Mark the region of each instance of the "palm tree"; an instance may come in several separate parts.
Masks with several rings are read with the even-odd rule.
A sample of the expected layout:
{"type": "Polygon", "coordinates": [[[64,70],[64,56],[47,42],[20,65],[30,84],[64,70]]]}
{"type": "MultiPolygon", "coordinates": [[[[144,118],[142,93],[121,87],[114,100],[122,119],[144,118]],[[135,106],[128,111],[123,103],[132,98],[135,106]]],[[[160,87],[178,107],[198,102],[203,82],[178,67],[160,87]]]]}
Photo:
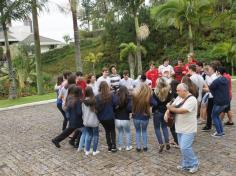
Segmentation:
{"type": "Polygon", "coordinates": [[[212,52],[216,54],[223,55],[221,56],[225,57],[227,62],[230,62],[231,66],[231,71],[233,76],[234,74],[234,65],[236,61],[236,43],[231,42],[233,41],[230,41],[221,43],[218,44],[214,47],[212,52]]]}
{"type": "MultiPolygon", "coordinates": [[[[145,48],[141,46],[139,47],[137,46],[132,42],[128,43],[124,43],[120,44],[120,50],[121,48],[120,55],[120,59],[124,59],[124,58],[128,57],[128,62],[130,71],[130,75],[134,80],[135,76],[135,73],[134,75],[135,69],[135,65],[136,65],[135,61],[135,57],[137,57],[136,53],[139,52],[144,54],[145,55],[146,55],[146,51],[147,52],[145,48]]],[[[139,71],[138,74],[140,74],[139,71]]]]}
{"type": "Polygon", "coordinates": [[[26,18],[30,11],[30,7],[27,2],[29,1],[25,0],[17,1],[9,0],[0,0],[0,23],[2,27],[4,35],[6,52],[6,57],[8,64],[8,74],[10,83],[9,92],[9,99],[13,99],[17,98],[17,87],[15,75],[13,68],[12,63],[10,48],[8,37],[8,31],[7,24],[12,20],[21,20],[26,18]]]}
{"type": "Polygon", "coordinates": [[[95,53],[90,52],[84,59],[86,61],[92,63],[93,72],[95,75],[95,64],[102,58],[103,54],[104,53],[99,52],[95,54],[95,53]]]}
{"type": "Polygon", "coordinates": [[[76,67],[77,72],[78,71],[81,71],[82,73],[83,70],[81,58],[80,46],[80,42],[79,31],[77,20],[78,19],[77,15],[78,13],[77,9],[78,7],[77,0],[69,0],[72,14],[73,25],[74,33],[75,50],[76,67]]]}
{"type": "Polygon", "coordinates": [[[37,8],[40,8],[44,5],[42,4],[48,1],[46,0],[41,0],[44,2],[40,4],[36,1],[38,0],[32,0],[31,3],[32,12],[33,26],[34,38],[35,56],[36,66],[37,84],[37,92],[39,95],[43,94],[44,90],[43,89],[43,84],[42,71],[41,54],[40,38],[39,35],[38,16],[38,12],[37,8]]]}
{"type": "Polygon", "coordinates": [[[183,27],[187,26],[189,42],[188,40],[189,46],[189,52],[193,52],[194,48],[193,43],[193,28],[196,23],[198,19],[202,14],[207,15],[208,13],[209,8],[210,8],[213,1],[209,0],[170,0],[165,3],[159,6],[156,6],[151,9],[151,14],[153,18],[156,18],[156,20],[159,25],[173,26],[178,29],[179,29],[181,34],[182,34],[183,27]]]}

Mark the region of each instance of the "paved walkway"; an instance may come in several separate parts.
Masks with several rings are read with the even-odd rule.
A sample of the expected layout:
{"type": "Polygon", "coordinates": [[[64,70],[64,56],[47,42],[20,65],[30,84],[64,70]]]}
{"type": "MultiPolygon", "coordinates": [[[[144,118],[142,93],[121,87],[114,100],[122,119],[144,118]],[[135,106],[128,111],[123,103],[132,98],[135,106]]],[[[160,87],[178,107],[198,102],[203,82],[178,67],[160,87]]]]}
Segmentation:
{"type": "MultiPolygon", "coordinates": [[[[101,128],[99,149],[101,153],[95,157],[91,156],[86,157],[83,153],[79,153],[68,144],[68,139],[61,143],[62,147],[58,149],[51,143],[51,139],[59,133],[62,125],[62,118],[59,112],[53,103],[42,105],[38,105],[4,111],[0,112],[0,176],[12,175],[17,176],[60,175],[66,176],[81,175],[108,175],[125,175],[148,175],[152,176],[160,175],[164,176],[171,175],[190,175],[187,173],[183,173],[177,170],[176,167],[180,159],[180,153],[178,149],[171,148],[171,151],[165,151],[160,155],[157,150],[157,143],[153,128],[153,124],[150,120],[149,129],[149,151],[146,153],[138,153],[134,150],[128,152],[124,151],[113,154],[108,152],[105,143],[105,138],[103,129],[101,128]]],[[[232,176],[236,175],[236,126],[231,127],[225,127],[225,131],[226,135],[221,139],[212,138],[209,133],[198,132],[197,138],[194,144],[194,148],[200,160],[200,170],[194,175],[205,176],[216,176],[232,176]]],[[[234,115],[235,118],[236,108],[235,110],[236,101],[233,99],[234,115]]],[[[133,146],[135,146],[134,135],[133,136],[133,146]]],[[[134,133],[133,124],[132,126],[132,133],[134,133]]],[[[236,97],[236,90],[233,95],[236,97]]],[[[233,88],[236,89],[236,83],[233,88]]]]}

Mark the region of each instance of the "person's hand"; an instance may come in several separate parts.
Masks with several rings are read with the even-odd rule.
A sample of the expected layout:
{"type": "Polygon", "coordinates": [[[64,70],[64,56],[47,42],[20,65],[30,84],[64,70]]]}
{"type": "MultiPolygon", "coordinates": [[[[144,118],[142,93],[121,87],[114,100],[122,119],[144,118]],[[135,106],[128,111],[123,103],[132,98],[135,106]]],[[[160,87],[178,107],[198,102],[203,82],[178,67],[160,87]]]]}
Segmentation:
{"type": "Polygon", "coordinates": [[[165,122],[169,121],[168,120],[169,111],[168,109],[165,113],[164,118],[165,122]]]}
{"type": "Polygon", "coordinates": [[[166,106],[168,110],[169,110],[171,106],[170,102],[169,104],[168,102],[166,106]]]}

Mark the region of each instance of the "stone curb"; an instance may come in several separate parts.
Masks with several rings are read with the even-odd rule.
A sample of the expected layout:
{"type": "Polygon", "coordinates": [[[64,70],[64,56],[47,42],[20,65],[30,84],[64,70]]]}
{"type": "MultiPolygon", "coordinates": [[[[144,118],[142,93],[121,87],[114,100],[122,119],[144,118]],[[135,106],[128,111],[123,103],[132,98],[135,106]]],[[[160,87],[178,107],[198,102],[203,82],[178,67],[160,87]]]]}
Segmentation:
{"type": "Polygon", "coordinates": [[[0,108],[0,111],[4,111],[14,109],[26,107],[28,107],[36,105],[41,105],[50,103],[55,102],[56,102],[56,99],[51,99],[49,100],[40,101],[36,102],[30,103],[18,105],[8,107],[4,108],[0,108]]]}

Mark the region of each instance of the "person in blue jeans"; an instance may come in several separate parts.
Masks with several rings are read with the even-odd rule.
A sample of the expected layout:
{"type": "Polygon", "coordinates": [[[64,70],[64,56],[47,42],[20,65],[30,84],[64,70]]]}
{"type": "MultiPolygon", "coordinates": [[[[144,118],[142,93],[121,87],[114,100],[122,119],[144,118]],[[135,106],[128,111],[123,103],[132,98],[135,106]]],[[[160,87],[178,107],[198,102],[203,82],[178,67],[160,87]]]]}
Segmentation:
{"type": "Polygon", "coordinates": [[[142,83],[136,87],[133,92],[133,99],[132,110],[134,126],[136,131],[136,150],[137,152],[141,152],[141,147],[143,146],[143,151],[147,151],[148,149],[148,145],[147,128],[149,121],[149,120],[151,113],[150,109],[151,105],[156,104],[152,97],[152,91],[150,87],[144,83],[142,83]],[[141,135],[143,140],[143,145],[141,143],[141,135]]]}
{"type": "Polygon", "coordinates": [[[224,132],[222,123],[220,117],[220,113],[224,111],[229,105],[230,104],[229,89],[229,84],[227,80],[223,75],[225,72],[225,68],[223,67],[219,67],[218,66],[217,71],[218,78],[213,81],[209,88],[209,89],[213,96],[213,107],[211,116],[213,121],[215,125],[216,131],[214,134],[211,135],[214,137],[220,137],[224,135],[224,132]]]}
{"type": "Polygon", "coordinates": [[[131,142],[131,141],[130,120],[129,115],[131,112],[131,100],[129,96],[129,92],[127,88],[124,86],[120,86],[116,94],[117,98],[117,104],[115,108],[115,125],[118,130],[118,146],[119,144],[118,150],[122,150],[124,148],[123,143],[123,135],[125,131],[126,139],[126,145],[125,149],[128,151],[132,149],[131,142]]]}
{"type": "Polygon", "coordinates": [[[175,126],[181,153],[181,165],[177,166],[177,170],[178,169],[182,171],[186,171],[190,173],[194,173],[198,171],[199,163],[198,159],[194,152],[193,151],[192,147],[194,139],[196,135],[197,129],[197,121],[198,103],[197,99],[190,93],[189,94],[189,89],[187,85],[184,83],[182,83],[177,86],[177,92],[178,96],[172,104],[167,104],[167,110],[164,118],[167,122],[168,114],[171,112],[175,114],[175,126]]]}
{"type": "Polygon", "coordinates": [[[169,138],[169,134],[166,122],[164,120],[164,116],[165,112],[167,109],[166,107],[167,103],[171,101],[171,97],[170,88],[169,84],[163,78],[159,78],[157,81],[157,85],[155,90],[153,94],[153,98],[157,103],[154,107],[153,105],[152,112],[154,113],[153,120],[154,128],[157,139],[160,145],[159,149],[159,153],[161,153],[163,151],[164,147],[162,136],[162,134],[163,132],[166,148],[168,150],[170,149],[169,138]],[[162,128],[162,133],[161,132],[160,128],[161,130],[162,128]]]}
{"type": "Polygon", "coordinates": [[[83,122],[84,127],[85,125],[84,132],[84,139],[82,139],[80,148],[82,149],[82,145],[84,141],[85,145],[85,155],[89,155],[91,152],[90,153],[90,148],[92,140],[93,138],[93,155],[98,155],[96,154],[100,153],[97,149],[99,137],[99,128],[98,130],[99,122],[96,113],[96,99],[94,95],[92,87],[89,86],[85,88],[85,98],[82,104],[82,110],[83,116],[82,114],[83,122]]]}

